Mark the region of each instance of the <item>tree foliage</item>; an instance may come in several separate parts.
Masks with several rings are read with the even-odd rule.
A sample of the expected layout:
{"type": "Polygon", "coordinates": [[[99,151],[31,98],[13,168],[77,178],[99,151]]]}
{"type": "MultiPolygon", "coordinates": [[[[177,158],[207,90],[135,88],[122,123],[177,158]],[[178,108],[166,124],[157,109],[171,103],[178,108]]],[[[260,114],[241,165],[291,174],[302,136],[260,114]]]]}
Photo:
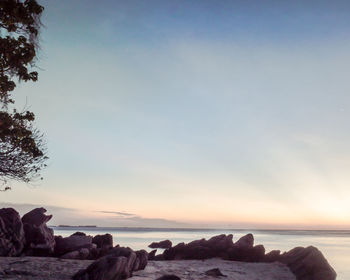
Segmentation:
{"type": "Polygon", "coordinates": [[[7,105],[15,103],[10,95],[16,86],[16,82],[23,81],[37,81],[38,77],[38,73],[33,71],[38,45],[38,37],[41,24],[40,17],[43,11],[43,7],[38,4],[36,0],[0,0],[0,104],[1,108],[0,115],[0,181],[5,183],[9,180],[16,180],[29,182],[40,176],[40,171],[45,165],[44,163],[47,158],[45,154],[45,147],[42,135],[39,131],[34,128],[33,123],[35,117],[33,113],[28,111],[18,112],[14,109],[10,110],[7,105]]]}

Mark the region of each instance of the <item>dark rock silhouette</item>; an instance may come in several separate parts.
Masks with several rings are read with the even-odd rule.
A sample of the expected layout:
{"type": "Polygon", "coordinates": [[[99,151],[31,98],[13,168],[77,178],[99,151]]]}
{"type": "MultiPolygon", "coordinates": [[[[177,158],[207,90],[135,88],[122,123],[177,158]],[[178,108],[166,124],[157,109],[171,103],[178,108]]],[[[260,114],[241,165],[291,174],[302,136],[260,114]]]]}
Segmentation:
{"type": "Polygon", "coordinates": [[[80,255],[79,251],[74,251],[67,253],[61,256],[60,258],[65,259],[80,259],[80,255]]]}
{"type": "Polygon", "coordinates": [[[222,274],[222,272],[218,269],[220,268],[213,268],[215,269],[211,269],[205,272],[205,275],[216,277],[227,277],[227,275],[222,274]]]}
{"type": "Polygon", "coordinates": [[[175,275],[164,275],[160,277],[155,280],[180,280],[182,279],[175,275]]]}
{"type": "Polygon", "coordinates": [[[297,247],[281,255],[278,261],[279,261],[287,265],[290,269],[296,276],[297,280],[332,280],[336,279],[336,273],[333,269],[320,251],[316,247],[310,246],[306,248],[302,247],[297,247]]]}
{"type": "Polygon", "coordinates": [[[246,249],[252,248],[254,244],[254,238],[252,234],[247,234],[239,239],[235,244],[236,247],[246,249]]]}
{"type": "Polygon", "coordinates": [[[148,259],[148,253],[144,250],[137,250],[139,251],[135,251],[136,255],[136,259],[138,262],[138,266],[134,265],[133,270],[136,271],[145,269],[146,265],[147,267],[148,259]]]}
{"type": "Polygon", "coordinates": [[[278,260],[280,257],[280,250],[273,250],[271,251],[265,255],[264,260],[262,261],[267,262],[273,262],[278,261],[278,260]]]}
{"type": "Polygon", "coordinates": [[[82,260],[89,259],[90,257],[90,250],[86,248],[82,248],[79,250],[73,251],[65,254],[59,257],[62,259],[77,259],[82,260]]]}
{"type": "Polygon", "coordinates": [[[124,279],[128,278],[132,276],[132,272],[143,269],[146,267],[148,259],[148,253],[144,250],[136,251],[136,252],[129,248],[121,247],[118,246],[113,248],[109,251],[107,255],[100,258],[94,262],[86,269],[78,272],[73,278],[75,280],[103,280],[124,279]]]}
{"type": "Polygon", "coordinates": [[[78,273],[73,276],[73,280],[112,280],[125,279],[131,277],[131,272],[128,268],[128,258],[121,256],[118,257],[114,256],[105,256],[94,262],[84,270],[79,271],[78,273]]]}
{"type": "Polygon", "coordinates": [[[25,234],[26,244],[25,250],[27,255],[42,256],[46,256],[50,255],[54,252],[55,242],[54,234],[52,229],[47,227],[46,223],[52,218],[52,215],[44,215],[48,211],[44,208],[36,208],[26,214],[22,217],[22,221],[25,234]]]}
{"type": "Polygon", "coordinates": [[[113,247],[113,239],[112,235],[107,233],[108,234],[100,235],[95,235],[97,236],[93,237],[92,242],[97,245],[97,248],[109,247],[113,247]]]}
{"type": "Polygon", "coordinates": [[[78,251],[83,248],[91,249],[96,247],[97,246],[92,243],[92,236],[88,236],[75,233],[68,237],[64,238],[60,236],[56,236],[55,239],[56,242],[55,253],[56,256],[61,256],[67,253],[75,251],[78,251]]]}
{"type": "Polygon", "coordinates": [[[165,240],[158,242],[154,242],[149,245],[148,247],[151,248],[159,248],[166,249],[172,247],[172,242],[169,240],[165,240]]]}
{"type": "Polygon", "coordinates": [[[21,254],[25,244],[25,235],[20,217],[17,211],[12,208],[2,208],[0,211],[0,256],[18,256],[21,254]]]}
{"type": "Polygon", "coordinates": [[[148,253],[148,260],[154,260],[155,258],[155,254],[156,256],[157,249],[153,250],[152,251],[148,253]]]}
{"type": "Polygon", "coordinates": [[[165,250],[163,254],[155,256],[154,260],[175,260],[198,259],[205,259],[217,257],[229,260],[252,262],[259,262],[264,259],[265,251],[264,247],[261,245],[253,246],[254,242],[253,235],[249,234],[244,236],[235,243],[233,243],[232,238],[233,238],[232,234],[228,235],[223,234],[210,238],[209,240],[203,239],[193,241],[187,244],[183,243],[180,243],[175,246],[165,250]]]}

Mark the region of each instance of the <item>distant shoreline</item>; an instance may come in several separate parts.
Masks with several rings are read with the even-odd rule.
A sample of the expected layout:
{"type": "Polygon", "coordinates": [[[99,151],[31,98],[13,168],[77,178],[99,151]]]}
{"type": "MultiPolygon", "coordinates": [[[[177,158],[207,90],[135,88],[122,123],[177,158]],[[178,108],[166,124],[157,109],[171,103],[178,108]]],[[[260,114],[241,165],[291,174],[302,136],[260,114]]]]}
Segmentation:
{"type": "Polygon", "coordinates": [[[338,234],[350,235],[350,230],[346,229],[343,230],[339,229],[335,230],[323,229],[319,230],[309,229],[243,229],[207,228],[169,228],[147,227],[108,227],[93,225],[49,225],[49,227],[59,229],[59,228],[66,229],[91,229],[100,230],[123,231],[137,231],[158,232],[162,231],[169,232],[200,232],[204,231],[213,232],[223,231],[234,232],[262,232],[280,234],[293,234],[297,235],[302,234],[310,235],[317,234],[327,234],[331,235],[334,234],[338,234]]]}

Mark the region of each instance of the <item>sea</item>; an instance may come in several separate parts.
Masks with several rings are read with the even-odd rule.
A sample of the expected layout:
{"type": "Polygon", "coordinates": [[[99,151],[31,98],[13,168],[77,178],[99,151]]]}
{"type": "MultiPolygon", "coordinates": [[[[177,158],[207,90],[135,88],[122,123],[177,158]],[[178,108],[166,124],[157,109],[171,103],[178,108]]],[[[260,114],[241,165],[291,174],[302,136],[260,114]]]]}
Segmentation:
{"type": "Polygon", "coordinates": [[[121,246],[126,246],[136,250],[143,249],[150,251],[148,245],[153,242],[168,239],[172,241],[173,245],[183,242],[187,243],[193,240],[204,238],[208,239],[213,236],[221,234],[233,234],[235,241],[247,233],[253,233],[256,245],[263,244],[267,252],[274,250],[280,250],[283,252],[299,246],[305,247],[311,245],[316,247],[320,250],[337,273],[337,280],[350,280],[350,231],[330,230],[261,230],[231,229],[190,229],[133,228],[90,227],[53,227],[55,235],[68,236],[78,231],[91,235],[109,233],[113,236],[114,244],[118,244],[121,246]]]}

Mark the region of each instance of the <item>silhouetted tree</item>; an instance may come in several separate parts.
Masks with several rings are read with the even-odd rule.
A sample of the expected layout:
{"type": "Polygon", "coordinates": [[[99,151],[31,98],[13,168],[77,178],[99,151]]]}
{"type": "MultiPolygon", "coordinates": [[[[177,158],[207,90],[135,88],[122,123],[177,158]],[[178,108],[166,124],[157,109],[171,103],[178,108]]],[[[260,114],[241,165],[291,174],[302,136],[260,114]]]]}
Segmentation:
{"type": "Polygon", "coordinates": [[[43,11],[43,7],[38,4],[36,0],[27,0],[23,1],[15,0],[0,0],[0,105],[1,109],[0,114],[0,181],[5,184],[9,180],[16,180],[29,182],[40,176],[40,171],[45,165],[44,163],[47,158],[45,154],[45,147],[42,136],[34,127],[33,122],[35,118],[34,113],[27,111],[19,113],[15,110],[10,110],[7,105],[15,103],[10,95],[16,86],[16,81],[37,81],[38,75],[37,71],[32,71],[36,56],[38,37],[40,26],[40,17],[43,11]]]}

